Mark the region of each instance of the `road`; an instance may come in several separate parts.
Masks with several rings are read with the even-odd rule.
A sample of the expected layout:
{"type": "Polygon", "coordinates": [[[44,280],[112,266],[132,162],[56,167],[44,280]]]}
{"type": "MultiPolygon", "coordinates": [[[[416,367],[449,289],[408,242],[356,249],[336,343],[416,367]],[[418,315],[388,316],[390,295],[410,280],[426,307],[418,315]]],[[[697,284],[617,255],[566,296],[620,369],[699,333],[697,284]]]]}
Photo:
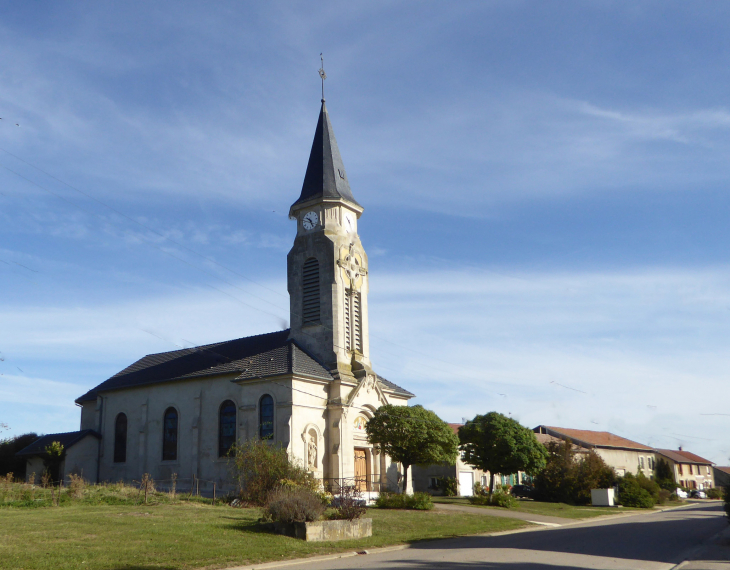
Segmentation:
{"type": "Polygon", "coordinates": [[[719,503],[693,505],[676,510],[583,522],[558,528],[542,527],[538,530],[491,536],[476,536],[417,543],[407,548],[331,560],[312,560],[289,568],[310,570],[369,569],[403,569],[418,570],[436,568],[444,570],[523,570],[594,569],[669,570],[687,558],[710,560],[711,562],[685,562],[680,568],[689,570],[730,568],[730,546],[704,545],[710,537],[729,528],[719,503]]]}

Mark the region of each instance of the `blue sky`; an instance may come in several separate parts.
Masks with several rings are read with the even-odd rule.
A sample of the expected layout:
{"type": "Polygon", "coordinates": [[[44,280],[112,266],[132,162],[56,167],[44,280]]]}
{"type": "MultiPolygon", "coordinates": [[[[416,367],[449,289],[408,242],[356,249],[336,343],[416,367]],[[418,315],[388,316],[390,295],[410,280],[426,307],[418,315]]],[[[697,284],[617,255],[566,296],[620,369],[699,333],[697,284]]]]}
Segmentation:
{"type": "Polygon", "coordinates": [[[727,254],[730,159],[729,7],[721,3],[419,2],[324,3],[5,3],[0,6],[0,400],[0,421],[11,426],[4,434],[77,430],[79,415],[73,399],[143,355],[287,327],[286,261],[295,230],[286,213],[300,191],[319,107],[319,52],[325,55],[327,103],[354,195],[366,208],[358,228],[370,258],[372,359],[379,373],[416,393],[418,402],[452,422],[497,409],[532,427],[539,424],[608,431],[659,447],[682,446],[721,464],[730,464],[728,367],[730,320],[730,267],[727,254]]]}

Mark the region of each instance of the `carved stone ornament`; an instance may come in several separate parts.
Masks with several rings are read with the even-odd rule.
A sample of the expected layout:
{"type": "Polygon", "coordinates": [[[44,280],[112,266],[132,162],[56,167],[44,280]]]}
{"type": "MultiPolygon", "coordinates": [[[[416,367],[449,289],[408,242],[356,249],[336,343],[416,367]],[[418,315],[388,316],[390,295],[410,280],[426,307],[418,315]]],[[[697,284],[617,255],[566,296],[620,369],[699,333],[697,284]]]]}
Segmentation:
{"type": "Polygon", "coordinates": [[[347,251],[341,250],[341,257],[336,263],[341,267],[344,276],[349,282],[348,288],[352,291],[358,290],[362,284],[362,277],[368,274],[367,269],[364,268],[362,259],[360,255],[354,251],[354,243],[351,243],[347,251]]]}

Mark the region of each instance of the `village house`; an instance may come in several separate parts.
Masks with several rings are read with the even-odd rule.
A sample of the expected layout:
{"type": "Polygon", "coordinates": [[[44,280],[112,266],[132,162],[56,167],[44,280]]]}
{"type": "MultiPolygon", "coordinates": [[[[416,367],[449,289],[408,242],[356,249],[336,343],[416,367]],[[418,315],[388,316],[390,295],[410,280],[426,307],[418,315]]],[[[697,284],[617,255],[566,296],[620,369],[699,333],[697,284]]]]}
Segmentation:
{"type": "Polygon", "coordinates": [[[713,463],[688,451],[684,451],[681,447],[677,450],[661,449],[656,450],[657,456],[667,461],[671,467],[675,480],[680,487],[691,489],[703,490],[711,488],[715,486],[714,474],[712,469],[713,463]]]}
{"type": "Polygon", "coordinates": [[[613,468],[618,476],[622,476],[628,473],[637,474],[640,470],[645,476],[652,478],[655,465],[655,454],[653,448],[627,439],[608,432],[581,430],[540,425],[532,430],[537,434],[548,435],[564,441],[568,440],[586,450],[593,450],[608,466],[613,468]]]}

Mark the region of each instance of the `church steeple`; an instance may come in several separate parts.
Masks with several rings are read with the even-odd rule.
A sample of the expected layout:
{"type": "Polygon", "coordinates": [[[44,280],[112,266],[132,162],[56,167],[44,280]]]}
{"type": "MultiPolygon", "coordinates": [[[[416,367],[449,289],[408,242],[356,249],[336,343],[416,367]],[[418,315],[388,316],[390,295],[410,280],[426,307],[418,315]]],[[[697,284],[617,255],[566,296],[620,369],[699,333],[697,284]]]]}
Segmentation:
{"type": "Polygon", "coordinates": [[[368,260],[357,232],[358,221],[364,209],[353,198],[326,107],[323,100],[300,197],[291,207],[289,216],[297,221],[297,234],[287,258],[288,270],[288,289],[290,296],[290,336],[342,377],[359,378],[370,368],[368,326],[368,260]]]}
{"type": "Polygon", "coordinates": [[[294,215],[295,211],[315,201],[343,200],[361,209],[351,192],[344,165],[340,154],[324,99],[323,99],[300,197],[291,207],[289,215],[294,215]]]}

